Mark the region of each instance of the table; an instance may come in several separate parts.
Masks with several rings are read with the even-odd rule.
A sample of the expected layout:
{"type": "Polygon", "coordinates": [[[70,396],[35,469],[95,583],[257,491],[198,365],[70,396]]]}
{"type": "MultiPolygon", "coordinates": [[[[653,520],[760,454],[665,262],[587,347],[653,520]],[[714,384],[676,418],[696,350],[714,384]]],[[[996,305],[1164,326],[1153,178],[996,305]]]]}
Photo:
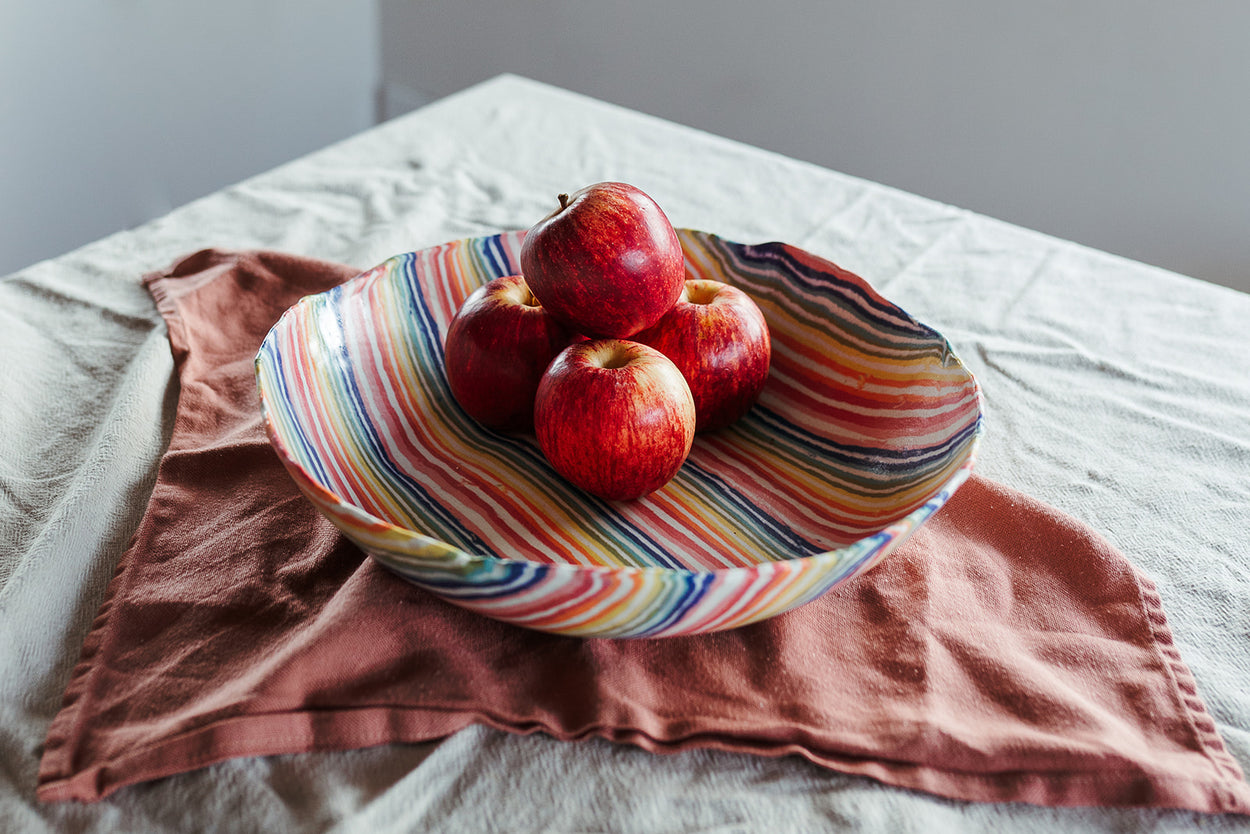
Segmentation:
{"type": "Polygon", "coordinates": [[[1235,759],[1250,769],[1250,457],[1250,373],[1246,369],[1248,296],[513,76],[502,76],[128,230],[0,280],[0,679],[0,830],[202,830],[530,831],[1032,830],[1250,830],[1250,819],[1168,812],[957,803],[824,771],[795,758],[763,759],[708,751],[661,756],[599,741],[570,744],[471,727],[439,743],[236,761],[119,792],[101,804],[39,806],[33,798],[40,746],[115,565],[142,514],[168,434],[178,394],[163,325],[139,278],[187,252],[206,247],[276,249],[368,267],[394,254],[450,240],[527,227],[551,208],[557,193],[609,178],[634,183],[657,199],[677,226],[705,229],[744,243],[779,239],[807,248],[867,278],[880,292],[944,333],[983,386],[988,426],[977,471],[1057,506],[1096,528],[1158,583],[1177,642],[1235,759]]]}

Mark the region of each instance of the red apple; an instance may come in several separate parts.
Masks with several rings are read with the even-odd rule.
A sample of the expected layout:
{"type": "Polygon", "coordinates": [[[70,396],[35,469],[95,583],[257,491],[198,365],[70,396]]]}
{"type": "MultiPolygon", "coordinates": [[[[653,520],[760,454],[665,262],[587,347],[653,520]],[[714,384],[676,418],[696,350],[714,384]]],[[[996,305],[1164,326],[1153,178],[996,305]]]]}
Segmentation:
{"type": "Polygon", "coordinates": [[[655,323],[675,302],[684,280],[683,254],[679,240],[666,215],[650,197],[632,185],[615,182],[593,184],[570,195],[559,194],[560,207],[528,230],[520,251],[521,270],[534,294],[552,314],[586,336],[625,338],[655,323]]]}
{"type": "Polygon", "coordinates": [[[543,373],[553,358],[579,336],[549,314],[536,300],[520,274],[493,279],[477,289],[464,301],[449,327],[445,342],[445,368],[452,395],[473,419],[491,428],[507,431],[528,429],[532,424],[535,393],[543,373]]]}
{"type": "Polygon", "coordinates": [[[678,368],[657,350],[630,340],[602,339],[572,344],[554,359],[541,380],[535,401],[534,424],[539,446],[555,470],[575,486],[608,500],[630,500],[652,492],[670,481],[688,457],[694,436],[695,407],[687,384],[678,368]]]}
{"type": "Polygon", "coordinates": [[[721,428],[741,418],[757,400],[768,377],[771,354],[770,334],[762,312],[746,292],[727,284],[707,279],[687,279],[678,301],[655,325],[635,335],[633,339],[656,348],[673,361],[682,372],[692,392],[697,412],[696,430],[701,432],[721,428]]]}

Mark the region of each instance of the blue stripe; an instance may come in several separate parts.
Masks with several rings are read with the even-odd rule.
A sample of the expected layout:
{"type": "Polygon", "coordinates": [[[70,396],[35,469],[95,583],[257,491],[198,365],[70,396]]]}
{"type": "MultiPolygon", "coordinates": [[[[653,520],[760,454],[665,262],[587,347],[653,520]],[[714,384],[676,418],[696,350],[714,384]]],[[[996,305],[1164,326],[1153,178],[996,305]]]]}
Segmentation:
{"type": "Polygon", "coordinates": [[[756,274],[764,270],[770,275],[784,269],[787,280],[784,285],[791,288],[797,285],[815,294],[831,297],[835,293],[851,300],[864,310],[877,311],[870,320],[882,329],[901,335],[931,339],[940,336],[934,329],[918,321],[897,306],[885,300],[871,297],[855,284],[840,280],[834,275],[797,261],[790,253],[786,245],[778,242],[749,245],[722,241],[723,245],[737,257],[743,267],[756,274]]]}
{"type": "Polygon", "coordinates": [[[480,571],[462,575],[436,569],[428,571],[420,570],[404,572],[406,576],[412,577],[431,589],[459,600],[481,600],[514,595],[544,581],[552,566],[540,563],[496,560],[490,564],[488,577],[482,578],[480,571]]]}
{"type": "Polygon", "coordinates": [[[701,600],[713,583],[713,575],[706,573],[696,573],[686,572],[674,576],[672,581],[666,584],[670,592],[666,595],[665,606],[670,609],[664,618],[637,632],[636,636],[643,637],[663,631],[677,622],[694,606],[701,600]],[[675,606],[667,605],[668,599],[675,593],[679,594],[679,603],[675,606]]]}
{"type": "Polygon", "coordinates": [[[491,275],[487,278],[500,277],[519,273],[519,268],[511,263],[502,242],[502,235],[496,234],[482,240],[480,246],[490,265],[491,275]]]}
{"type": "Polygon", "coordinates": [[[731,508],[750,521],[758,529],[763,531],[777,543],[783,543],[806,555],[823,552],[826,548],[815,545],[798,534],[784,521],[764,512],[721,476],[712,474],[688,459],[681,470],[682,474],[699,484],[707,491],[714,493],[718,503],[731,508]]]}
{"type": "Polygon", "coordinates": [[[843,468],[854,470],[870,469],[884,473],[900,474],[914,479],[919,464],[927,459],[938,457],[937,468],[976,431],[976,423],[963,429],[939,445],[914,449],[895,450],[838,443],[800,428],[777,412],[757,403],[746,419],[759,422],[764,432],[781,440],[778,446],[799,453],[805,452],[824,468],[843,468]]]}
{"type": "Polygon", "coordinates": [[[316,480],[322,484],[328,483],[328,472],[306,432],[301,421],[296,418],[291,407],[293,400],[287,382],[284,360],[281,353],[268,339],[262,347],[262,357],[270,367],[269,373],[283,390],[283,396],[269,398],[268,405],[282,412],[284,416],[284,424],[293,428],[298,437],[299,449],[298,460],[309,470],[316,480]]]}

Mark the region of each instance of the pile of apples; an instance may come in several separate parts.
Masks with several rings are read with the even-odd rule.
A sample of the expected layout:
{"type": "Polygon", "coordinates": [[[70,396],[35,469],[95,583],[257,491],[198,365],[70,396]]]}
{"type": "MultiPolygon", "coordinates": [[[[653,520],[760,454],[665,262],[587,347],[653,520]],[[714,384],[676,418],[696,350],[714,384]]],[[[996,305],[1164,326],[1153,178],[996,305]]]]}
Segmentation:
{"type": "Polygon", "coordinates": [[[446,333],[445,369],[452,394],[470,418],[499,431],[534,431],[541,450],[558,474],[580,488],[607,500],[628,500],[651,493],[671,480],[689,456],[695,433],[723,428],[743,416],[757,400],[769,373],[771,340],[762,312],[745,292],[719,281],[686,279],[681,244],[666,215],[648,195],[626,183],[605,181],[559,197],[560,207],[528,230],[520,251],[521,274],[497,278],[474,291],[461,306],[446,333]]]}

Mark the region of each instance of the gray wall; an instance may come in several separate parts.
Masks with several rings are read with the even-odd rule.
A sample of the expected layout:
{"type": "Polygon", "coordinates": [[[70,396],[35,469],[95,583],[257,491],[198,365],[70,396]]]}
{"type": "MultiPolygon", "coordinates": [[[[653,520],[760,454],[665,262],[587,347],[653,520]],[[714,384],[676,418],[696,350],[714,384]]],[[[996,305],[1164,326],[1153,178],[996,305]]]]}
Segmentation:
{"type": "Polygon", "coordinates": [[[373,123],[379,78],[387,113],[393,114],[505,71],[518,73],[1165,267],[1250,291],[1250,56],[1250,4],[1235,0],[1112,0],[1012,3],[999,0],[714,2],[707,0],[230,0],[199,4],[144,0],[0,0],[0,275],[128,226],[360,130],[373,123]]]}
{"type": "Polygon", "coordinates": [[[0,275],[160,215],[179,205],[372,125],[378,77],[377,12],[374,0],[215,0],[208,2],[141,0],[0,0],[0,275]]]}
{"type": "Polygon", "coordinates": [[[441,96],[501,72],[514,72],[1181,272],[1250,290],[1250,5],[1240,0],[1067,0],[1027,4],[990,0],[940,0],[936,2],[777,0],[753,3],[680,0],[526,0],[380,0],[382,73],[391,106],[441,96]]]}

